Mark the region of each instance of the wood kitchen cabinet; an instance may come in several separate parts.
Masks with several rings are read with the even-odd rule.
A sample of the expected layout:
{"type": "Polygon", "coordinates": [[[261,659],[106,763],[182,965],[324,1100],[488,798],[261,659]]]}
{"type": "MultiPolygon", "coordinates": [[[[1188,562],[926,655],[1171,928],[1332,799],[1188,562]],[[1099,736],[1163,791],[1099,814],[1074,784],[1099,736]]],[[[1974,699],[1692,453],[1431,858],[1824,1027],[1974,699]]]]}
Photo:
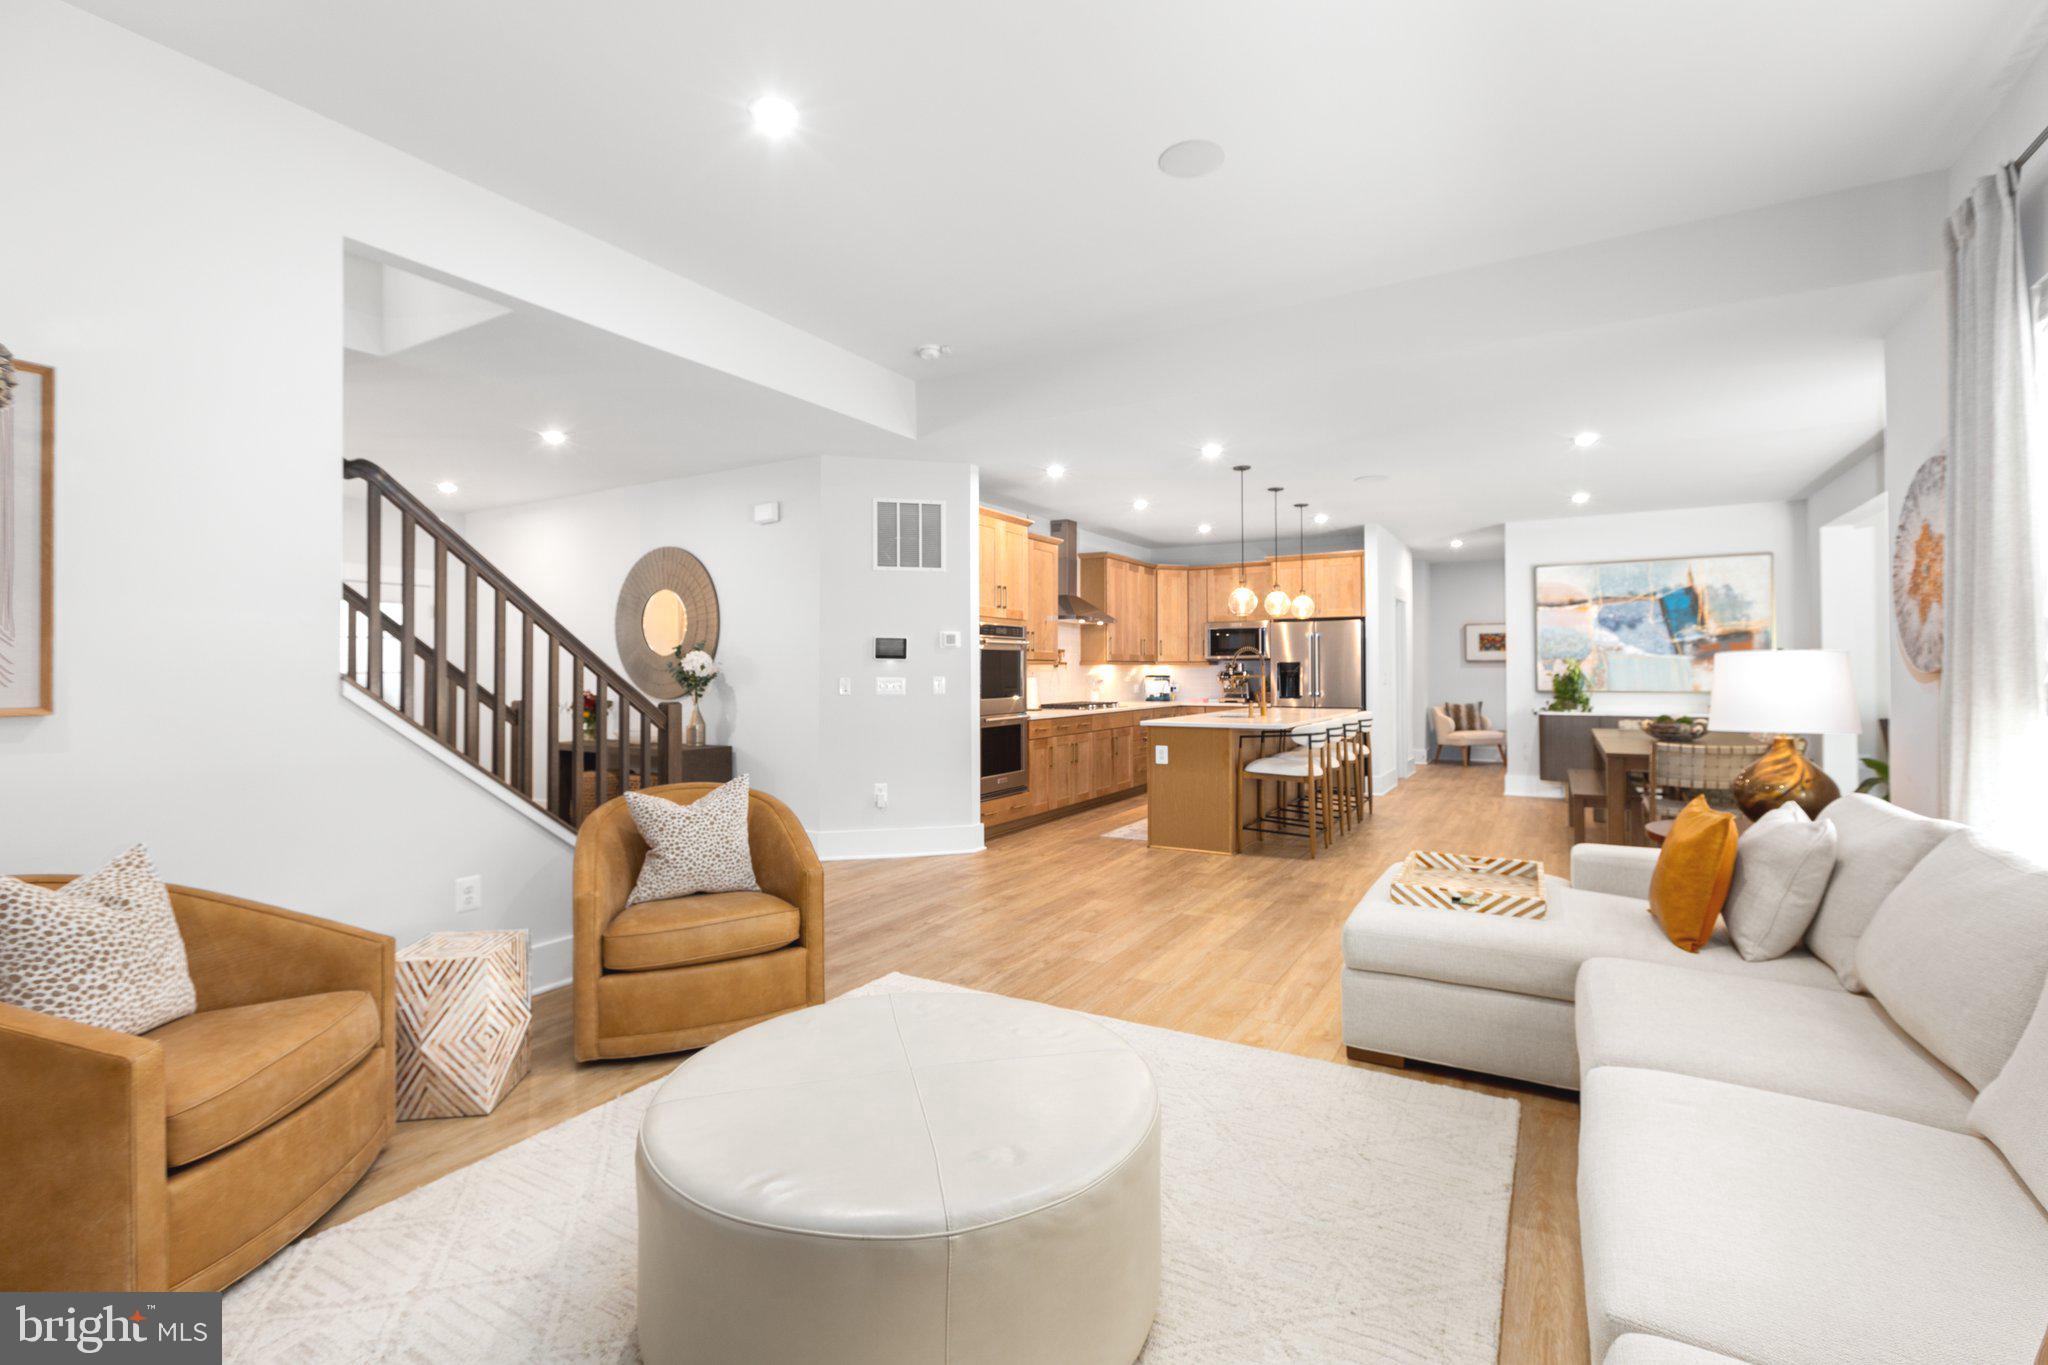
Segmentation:
{"type": "Polygon", "coordinates": [[[982,620],[1015,623],[1029,622],[1030,520],[985,507],[979,512],[979,613],[982,620]]]}
{"type": "Polygon", "coordinates": [[[1080,594],[1103,607],[1114,619],[1109,626],[1082,626],[1082,663],[1154,662],[1158,643],[1158,592],[1155,567],[1120,555],[1100,552],[1080,556],[1080,594]]]}
{"type": "Polygon", "coordinates": [[[1051,537],[1032,534],[1027,537],[1028,574],[1027,604],[1029,633],[1026,656],[1029,662],[1062,663],[1059,644],[1059,599],[1058,586],[1060,541],[1051,537]]]}
{"type": "Polygon", "coordinates": [[[1156,636],[1152,660],[1160,662],[1191,662],[1189,619],[1190,596],[1189,589],[1190,569],[1177,566],[1158,566],[1155,571],[1156,589],[1156,636]]]}
{"type": "Polygon", "coordinates": [[[1150,753],[1142,726],[1144,722],[1186,714],[1201,707],[1153,707],[1140,710],[1078,714],[1030,721],[1027,737],[1027,791],[1015,797],[992,800],[982,805],[983,825],[994,829],[1106,799],[1122,798],[1148,786],[1150,753]]]}

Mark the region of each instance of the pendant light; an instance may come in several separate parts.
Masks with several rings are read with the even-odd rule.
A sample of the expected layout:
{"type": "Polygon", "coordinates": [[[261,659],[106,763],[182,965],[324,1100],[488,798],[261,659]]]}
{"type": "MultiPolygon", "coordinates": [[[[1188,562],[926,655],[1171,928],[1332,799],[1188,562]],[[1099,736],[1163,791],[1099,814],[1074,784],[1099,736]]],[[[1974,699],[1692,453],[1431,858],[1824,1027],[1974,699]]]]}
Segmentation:
{"type": "Polygon", "coordinates": [[[1296,503],[1298,518],[1298,579],[1302,585],[1301,590],[1292,600],[1292,613],[1298,619],[1309,619],[1315,610],[1315,602],[1306,587],[1305,562],[1305,513],[1306,503],[1296,503]]]}
{"type": "Polygon", "coordinates": [[[1280,554],[1278,547],[1278,495],[1283,489],[1279,486],[1273,486],[1268,489],[1273,495],[1273,551],[1274,583],[1265,598],[1264,605],[1267,615],[1276,618],[1287,615],[1292,609],[1292,597],[1279,584],[1280,554]]]}
{"type": "Polygon", "coordinates": [[[1245,476],[1251,466],[1241,464],[1233,467],[1240,476],[1240,558],[1238,564],[1238,582],[1228,597],[1228,608],[1232,615],[1240,618],[1249,616],[1258,606],[1258,596],[1247,586],[1244,560],[1245,496],[1245,476]]]}

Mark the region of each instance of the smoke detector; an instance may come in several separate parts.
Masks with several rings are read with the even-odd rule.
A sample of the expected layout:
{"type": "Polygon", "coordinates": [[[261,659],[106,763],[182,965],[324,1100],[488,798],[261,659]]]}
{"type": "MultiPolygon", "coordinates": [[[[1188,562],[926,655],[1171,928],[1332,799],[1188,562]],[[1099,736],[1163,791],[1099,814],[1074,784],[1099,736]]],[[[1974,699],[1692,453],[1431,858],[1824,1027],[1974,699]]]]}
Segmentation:
{"type": "Polygon", "coordinates": [[[936,361],[942,358],[948,357],[953,353],[950,346],[934,344],[925,344],[916,348],[914,353],[917,358],[926,361],[936,361]]]}

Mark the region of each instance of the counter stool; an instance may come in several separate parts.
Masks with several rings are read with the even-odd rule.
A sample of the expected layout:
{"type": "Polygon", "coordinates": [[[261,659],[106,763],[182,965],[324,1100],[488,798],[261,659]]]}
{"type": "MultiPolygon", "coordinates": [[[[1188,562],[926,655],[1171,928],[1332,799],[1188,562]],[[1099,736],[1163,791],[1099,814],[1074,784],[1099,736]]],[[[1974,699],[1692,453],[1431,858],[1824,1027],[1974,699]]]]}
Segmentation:
{"type": "Polygon", "coordinates": [[[1290,736],[1300,746],[1252,758],[1239,766],[1238,779],[1253,779],[1255,796],[1254,817],[1240,827],[1254,832],[1262,843],[1265,833],[1306,836],[1311,860],[1315,857],[1317,839],[1328,847],[1332,841],[1334,778],[1338,756],[1327,727],[1317,726],[1294,730],[1290,736]],[[1264,784],[1268,779],[1278,784],[1300,784],[1301,794],[1298,802],[1277,805],[1270,811],[1265,807],[1264,784]]]}

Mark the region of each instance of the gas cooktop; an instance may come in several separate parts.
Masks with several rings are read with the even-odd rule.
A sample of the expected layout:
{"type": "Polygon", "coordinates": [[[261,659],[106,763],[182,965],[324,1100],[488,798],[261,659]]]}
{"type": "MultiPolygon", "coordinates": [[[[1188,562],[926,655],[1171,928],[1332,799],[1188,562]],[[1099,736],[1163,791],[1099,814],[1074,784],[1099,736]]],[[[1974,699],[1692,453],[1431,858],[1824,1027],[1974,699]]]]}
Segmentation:
{"type": "Polygon", "coordinates": [[[1044,703],[1040,709],[1045,710],[1097,710],[1114,709],[1124,703],[1110,701],[1069,701],[1061,702],[1044,703]]]}

